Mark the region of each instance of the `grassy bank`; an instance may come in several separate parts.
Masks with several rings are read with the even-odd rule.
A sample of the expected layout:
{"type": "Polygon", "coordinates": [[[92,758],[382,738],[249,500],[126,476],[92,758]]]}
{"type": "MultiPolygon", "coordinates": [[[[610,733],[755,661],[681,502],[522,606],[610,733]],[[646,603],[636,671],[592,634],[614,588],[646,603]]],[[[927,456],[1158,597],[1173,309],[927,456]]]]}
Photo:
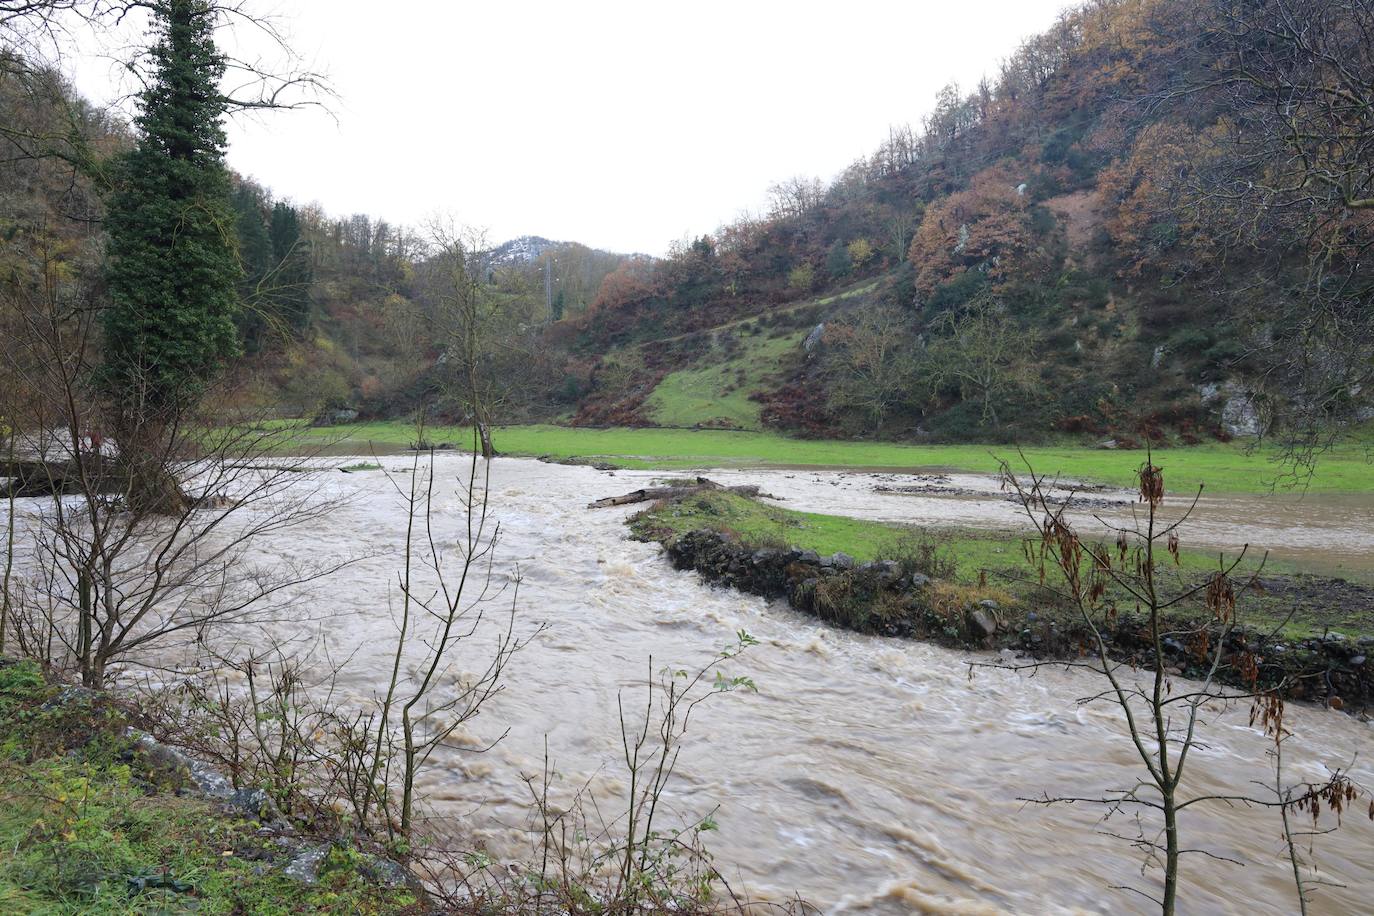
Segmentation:
{"type": "MultiPolygon", "coordinates": [[[[970,585],[983,580],[1040,613],[1056,613],[1033,583],[1037,572],[1023,551],[1023,535],[958,529],[925,530],[891,524],[788,510],[724,491],[694,495],[654,506],[630,520],[632,529],[642,539],[661,540],[695,530],[718,531],[753,547],[798,547],[826,555],[841,551],[861,562],[877,559],[896,559],[923,554],[928,574],[970,585]]],[[[1299,575],[1293,566],[1270,561],[1263,574],[1281,585],[1270,592],[1253,593],[1244,599],[1246,622],[1259,629],[1281,628],[1285,634],[1296,637],[1335,629],[1352,637],[1374,632],[1374,609],[1363,586],[1299,575]],[[1291,584],[1298,583],[1306,600],[1297,601],[1291,584]]],[[[1216,569],[1216,555],[1183,550],[1178,565],[1168,564],[1165,578],[1184,582],[1216,569]]],[[[1242,579],[1248,567],[1242,566],[1235,575],[1242,579]]],[[[1200,600],[1192,610],[1204,613],[1200,600]]]]}
{"type": "MultiPolygon", "coordinates": [[[[975,445],[917,446],[879,442],[792,439],[769,433],[686,429],[594,429],[536,425],[499,428],[494,443],[503,454],[606,461],[627,468],[676,469],[733,466],[800,466],[908,469],[953,469],[978,472],[995,472],[1000,458],[1018,461],[1015,446],[975,445]]],[[[1249,453],[1243,445],[1215,443],[1193,447],[1161,449],[1154,453],[1156,463],[1164,468],[1170,489],[1177,492],[1205,483],[1211,493],[1262,493],[1281,480],[1284,472],[1271,449],[1249,453]]],[[[1128,487],[1146,454],[1142,451],[1104,450],[1067,445],[1027,447],[1023,452],[1038,472],[1128,487]]],[[[405,447],[415,439],[412,425],[394,421],[301,429],[303,440],[314,443],[329,442],[335,450],[366,454],[371,447],[388,450],[405,447]]],[[[1316,492],[1374,493],[1374,466],[1369,463],[1368,443],[1345,444],[1322,457],[1309,489],[1316,492]]],[[[437,427],[426,432],[430,441],[466,445],[471,439],[470,429],[437,427]]]]}
{"type": "Polygon", "coordinates": [[[314,884],[305,884],[283,873],[296,840],[203,798],[180,795],[186,775],[151,757],[128,736],[129,715],[104,695],[47,682],[34,664],[0,658],[0,911],[9,914],[129,914],[133,913],[278,914],[306,912],[401,914],[426,912],[413,891],[388,889],[362,875],[360,854],[348,843],[331,847],[314,884]]]}

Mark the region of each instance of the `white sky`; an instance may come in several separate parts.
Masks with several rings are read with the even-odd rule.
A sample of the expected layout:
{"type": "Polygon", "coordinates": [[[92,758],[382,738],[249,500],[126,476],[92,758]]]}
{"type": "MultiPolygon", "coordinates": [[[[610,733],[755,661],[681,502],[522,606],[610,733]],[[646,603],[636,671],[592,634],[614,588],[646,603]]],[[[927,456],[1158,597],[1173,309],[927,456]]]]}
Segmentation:
{"type": "MultiPolygon", "coordinates": [[[[965,0],[961,3],[867,0],[836,2],[605,0],[586,2],[427,0],[298,0],[273,6],[297,50],[315,67],[326,72],[339,96],[331,118],[318,112],[293,112],[230,122],[230,165],[299,203],[317,201],[335,216],[362,211],[397,223],[417,225],[440,212],[487,230],[494,241],[530,233],[615,250],[660,254],[676,239],[711,231],[746,210],[761,210],[769,183],[800,173],[829,179],[885,137],[889,124],[919,120],[951,78],[970,88],[1026,37],[1050,25],[1067,0],[965,0]]],[[[74,63],[78,88],[101,102],[118,94],[109,64],[88,58],[74,63]]]]}

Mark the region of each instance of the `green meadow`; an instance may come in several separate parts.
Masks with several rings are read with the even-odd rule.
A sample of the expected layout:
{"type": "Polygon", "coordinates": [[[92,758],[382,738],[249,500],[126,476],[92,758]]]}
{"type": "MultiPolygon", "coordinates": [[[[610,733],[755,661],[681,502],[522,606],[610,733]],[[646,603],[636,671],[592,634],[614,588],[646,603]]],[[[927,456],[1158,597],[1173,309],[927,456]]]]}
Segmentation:
{"type": "MultiPolygon", "coordinates": [[[[1107,450],[1071,445],[1030,446],[1019,449],[1013,445],[913,445],[885,442],[793,439],[766,432],[665,428],[601,429],[532,425],[497,428],[493,437],[498,451],[510,455],[607,462],[626,468],[668,470],[719,467],[792,466],[995,472],[1003,459],[1022,469],[1028,462],[1035,472],[1118,486],[1132,486],[1135,473],[1147,457],[1144,450],[1107,450]]],[[[1294,483],[1275,450],[1236,443],[1214,443],[1190,447],[1161,448],[1153,452],[1153,461],[1164,469],[1166,484],[1174,492],[1204,484],[1209,491],[1223,493],[1262,493],[1294,483]]],[[[1313,493],[1374,493],[1374,464],[1370,464],[1374,439],[1367,435],[1363,440],[1336,447],[1319,458],[1313,477],[1299,483],[1313,493]]],[[[333,452],[367,455],[370,450],[393,451],[415,441],[414,427],[406,422],[390,421],[331,427],[301,427],[302,444],[327,444],[333,452]]],[[[460,427],[430,427],[425,431],[429,442],[470,446],[471,430],[460,427]]]]}

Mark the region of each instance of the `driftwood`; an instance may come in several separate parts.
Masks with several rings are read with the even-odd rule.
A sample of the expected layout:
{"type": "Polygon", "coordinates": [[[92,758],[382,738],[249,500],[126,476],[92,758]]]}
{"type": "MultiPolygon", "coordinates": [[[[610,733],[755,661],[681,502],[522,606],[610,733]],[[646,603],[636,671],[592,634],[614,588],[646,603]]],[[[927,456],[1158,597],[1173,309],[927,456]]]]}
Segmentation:
{"type": "Polygon", "coordinates": [[[12,461],[0,461],[0,498],[42,497],[80,492],[83,467],[90,485],[98,491],[107,492],[118,489],[118,481],[105,460],[94,455],[82,457],[82,466],[71,460],[16,459],[12,461]]]}
{"type": "Polygon", "coordinates": [[[603,508],[679,497],[707,491],[721,491],[749,497],[777,498],[761,492],[757,485],[744,485],[725,487],[704,477],[697,477],[695,483],[690,485],[642,488],[623,495],[599,499],[589,504],[588,508],[603,508]]]}

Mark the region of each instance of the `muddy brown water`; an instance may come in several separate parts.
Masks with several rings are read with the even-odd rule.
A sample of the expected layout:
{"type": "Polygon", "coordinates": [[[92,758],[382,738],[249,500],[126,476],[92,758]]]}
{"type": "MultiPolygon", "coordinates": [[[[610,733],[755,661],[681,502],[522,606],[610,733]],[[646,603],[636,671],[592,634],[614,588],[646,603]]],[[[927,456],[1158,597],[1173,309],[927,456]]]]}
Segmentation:
{"type": "MultiPolygon", "coordinates": [[[[722,697],[698,709],[668,801],[674,816],[687,820],[715,810],[720,830],[707,835],[717,864],[732,884],[766,900],[799,894],[832,913],[1149,913],[1149,903],[1112,885],[1152,888],[1154,872],[1142,879],[1140,855],[1107,832],[1134,833],[1133,824],[1089,807],[1027,807],[1021,797],[1102,791],[1131,784],[1139,771],[1132,746],[1113,708],[1076,702],[1099,686],[1086,672],[1045,669],[1034,677],[984,668],[970,677],[968,662],[990,657],[832,630],[773,602],[702,585],[693,574],[672,570],[654,545],[627,540],[623,520],[635,507],[588,511],[585,504],[665,476],[660,472],[607,472],[504,458],[493,465],[492,508],[502,527],[497,575],[521,574],[520,629],[550,625],[508,668],[507,687],[459,737],[464,746],[436,753],[422,786],[435,817],[503,857],[519,859],[531,846],[525,777],[542,772],[546,746],[561,779],[556,795],[586,783],[608,807],[625,788],[615,699],[639,699],[647,671],[663,666],[692,668],[745,629],[761,642],[726,671],[752,676],[760,690],[722,697]],[[473,749],[504,734],[486,754],[473,749]]],[[[332,609],[330,620],[272,623],[270,636],[304,638],[316,631],[334,658],[351,657],[341,685],[348,700],[366,704],[382,689],[395,627],[391,611],[406,511],[380,471],[328,476],[325,486],[348,500],[323,526],[279,535],[261,546],[262,560],[304,560],[368,550],[376,554],[312,589],[311,604],[332,609]]],[[[1181,913],[1295,912],[1291,875],[1273,814],[1247,807],[1207,806],[1187,811],[1181,825],[1188,843],[1244,866],[1198,855],[1185,863],[1181,913]]],[[[907,520],[927,509],[948,523],[1013,524],[1014,512],[986,478],[952,481],[989,497],[892,496],[873,487],[910,484],[870,474],[731,470],[710,474],[723,482],[757,482],[792,508],[907,520]]],[[[1191,759],[1186,788],[1193,793],[1243,793],[1271,777],[1264,736],[1249,726],[1245,709],[1209,709],[1205,743],[1191,759]]],[[[1352,764],[1355,778],[1374,789],[1374,726],[1336,712],[1304,706],[1290,710],[1289,777],[1320,779],[1326,768],[1352,764]]],[[[1339,885],[1318,891],[1313,913],[1369,912],[1374,902],[1374,826],[1361,814],[1315,845],[1321,878],[1339,885]]],[[[1220,547],[1240,525],[1299,550],[1318,549],[1322,530],[1339,532],[1350,563],[1368,561],[1372,526],[1340,515],[1295,522],[1280,509],[1227,519],[1220,505],[1214,517],[1220,547]]],[[[454,487],[466,461],[439,455],[437,516],[443,538],[455,537],[464,515],[454,487]]],[[[453,684],[485,663],[490,643],[481,635],[464,646],[444,683],[453,684]]],[[[396,456],[381,460],[389,469],[409,466],[396,456]]]]}

